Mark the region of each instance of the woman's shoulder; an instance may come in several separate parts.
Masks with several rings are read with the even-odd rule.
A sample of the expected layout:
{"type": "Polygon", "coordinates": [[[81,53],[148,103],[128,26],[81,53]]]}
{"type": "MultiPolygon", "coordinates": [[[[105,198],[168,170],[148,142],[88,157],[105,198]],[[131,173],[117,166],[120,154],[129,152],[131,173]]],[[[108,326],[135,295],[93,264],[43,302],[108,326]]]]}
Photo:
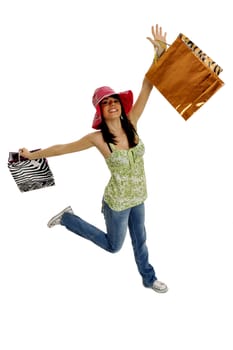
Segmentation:
{"type": "Polygon", "coordinates": [[[103,138],[102,133],[101,131],[95,131],[88,134],[89,139],[94,143],[92,144],[95,144],[96,145],[103,142],[103,138]]]}
{"type": "Polygon", "coordinates": [[[89,136],[92,143],[100,152],[104,157],[105,158],[107,158],[111,153],[108,146],[107,145],[103,138],[102,132],[100,131],[95,131],[91,133],[90,132],[89,136]]]}

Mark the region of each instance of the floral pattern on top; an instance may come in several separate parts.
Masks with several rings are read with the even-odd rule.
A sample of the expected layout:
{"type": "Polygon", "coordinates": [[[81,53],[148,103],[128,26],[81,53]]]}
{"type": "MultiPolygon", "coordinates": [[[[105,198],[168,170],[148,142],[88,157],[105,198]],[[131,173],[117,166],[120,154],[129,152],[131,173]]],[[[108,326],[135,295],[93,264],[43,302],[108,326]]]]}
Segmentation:
{"type": "Polygon", "coordinates": [[[143,156],[145,152],[145,148],[143,143],[140,139],[138,143],[135,147],[125,150],[119,150],[112,144],[110,144],[112,151],[111,155],[106,160],[107,165],[111,173],[111,177],[104,191],[104,201],[108,204],[110,208],[116,211],[121,211],[140,204],[144,202],[147,197],[146,177],[145,176],[143,156]]]}

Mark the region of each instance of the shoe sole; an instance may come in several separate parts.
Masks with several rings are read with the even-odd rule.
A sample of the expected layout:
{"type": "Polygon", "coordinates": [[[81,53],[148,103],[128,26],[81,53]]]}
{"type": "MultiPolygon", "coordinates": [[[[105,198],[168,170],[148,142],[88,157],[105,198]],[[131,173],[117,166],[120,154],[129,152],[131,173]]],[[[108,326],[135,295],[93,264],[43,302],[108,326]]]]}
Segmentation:
{"type": "Polygon", "coordinates": [[[168,288],[162,290],[158,289],[152,288],[152,290],[158,293],[163,294],[161,293],[166,293],[168,290],[168,288]]]}

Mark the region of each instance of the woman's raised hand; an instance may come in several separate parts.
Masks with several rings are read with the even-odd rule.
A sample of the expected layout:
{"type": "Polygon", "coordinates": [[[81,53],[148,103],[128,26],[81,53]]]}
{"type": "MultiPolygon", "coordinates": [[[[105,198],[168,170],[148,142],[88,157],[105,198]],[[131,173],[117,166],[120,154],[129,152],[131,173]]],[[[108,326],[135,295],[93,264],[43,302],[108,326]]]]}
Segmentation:
{"type": "Polygon", "coordinates": [[[151,37],[147,37],[147,38],[152,44],[153,45],[158,57],[160,57],[166,49],[167,45],[166,43],[166,39],[167,33],[165,32],[163,33],[162,27],[157,24],[156,24],[155,28],[154,26],[151,27],[152,39],[151,37]]]}

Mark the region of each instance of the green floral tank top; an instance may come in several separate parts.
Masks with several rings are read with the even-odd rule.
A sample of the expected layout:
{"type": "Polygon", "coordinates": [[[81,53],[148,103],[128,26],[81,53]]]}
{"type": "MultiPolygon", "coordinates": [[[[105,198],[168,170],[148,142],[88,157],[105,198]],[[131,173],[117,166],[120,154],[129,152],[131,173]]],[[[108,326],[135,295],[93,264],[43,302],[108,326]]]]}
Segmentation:
{"type": "Polygon", "coordinates": [[[110,156],[106,160],[107,165],[111,173],[111,177],[104,191],[104,199],[111,209],[119,211],[141,204],[147,197],[146,179],[144,169],[144,162],[143,157],[145,150],[143,142],[139,140],[138,144],[134,147],[128,150],[119,150],[112,144],[110,144],[112,152],[110,156]]]}

